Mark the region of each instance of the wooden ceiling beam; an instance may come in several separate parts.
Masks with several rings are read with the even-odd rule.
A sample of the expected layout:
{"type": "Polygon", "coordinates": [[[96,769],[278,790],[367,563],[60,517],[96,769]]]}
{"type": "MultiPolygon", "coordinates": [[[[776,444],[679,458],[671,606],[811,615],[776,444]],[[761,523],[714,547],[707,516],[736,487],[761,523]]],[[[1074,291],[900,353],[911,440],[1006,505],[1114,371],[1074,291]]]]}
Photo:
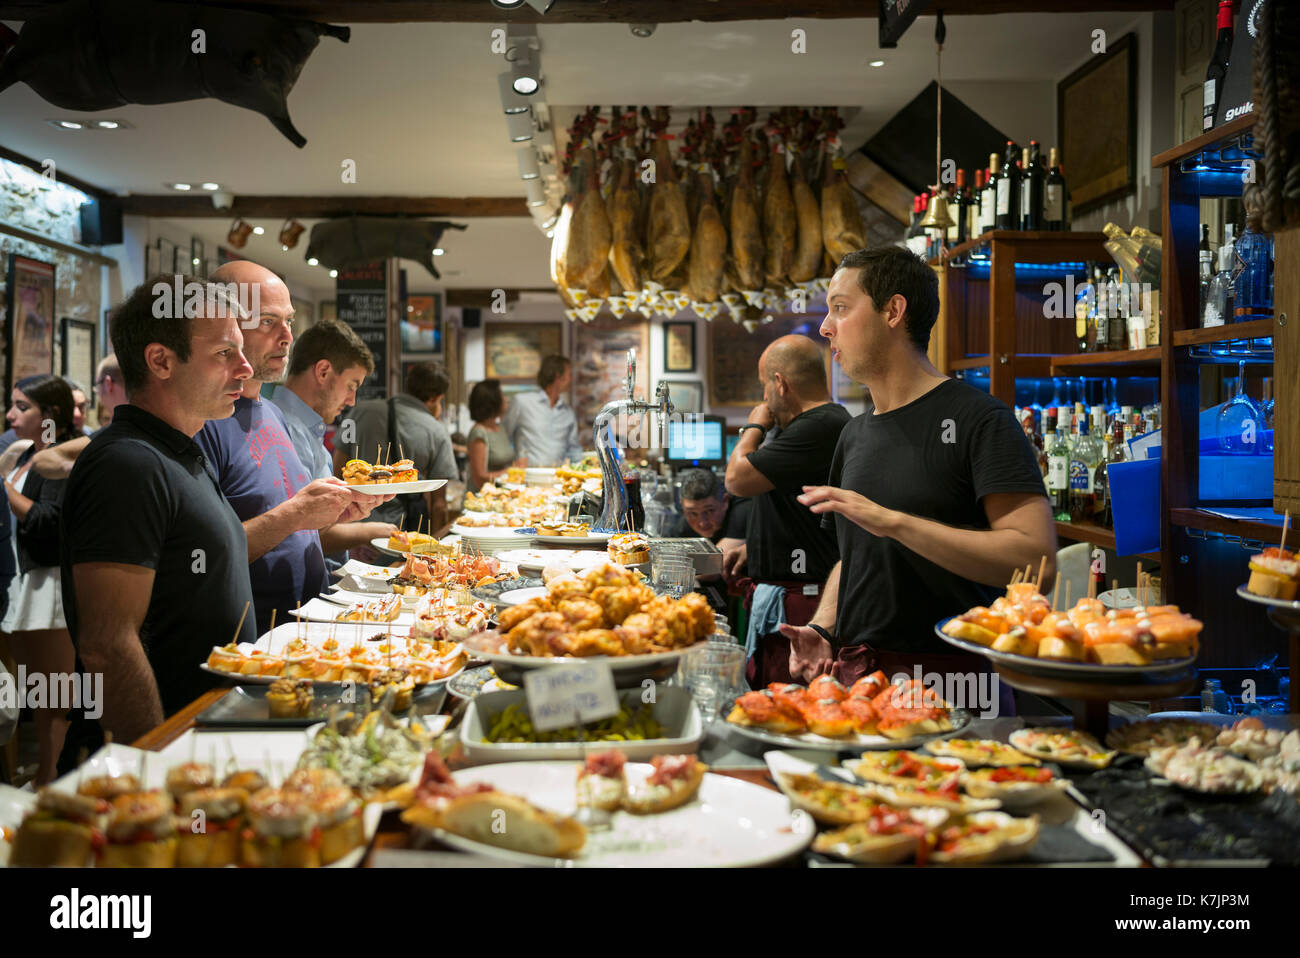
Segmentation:
{"type": "Polygon", "coordinates": [[[500,217],[528,217],[530,213],[524,197],[414,197],[392,196],[312,196],[236,195],[232,209],[216,209],[208,193],[192,194],[134,194],[120,197],[124,214],[160,218],[285,218],[314,219],[353,215],[485,218],[500,217]]]}
{"type": "MultiPolygon", "coordinates": [[[[487,0],[220,0],[220,6],[251,8],[314,20],[342,23],[441,22],[575,24],[758,20],[800,18],[827,19],[876,19],[878,6],[865,0],[674,0],[670,3],[649,4],[643,0],[558,0],[545,16],[525,5],[515,10],[498,9],[487,0]]],[[[1136,12],[1174,9],[1174,0],[944,0],[940,5],[947,16],[1023,13],[1136,12]]],[[[48,3],[44,0],[0,0],[0,20],[21,20],[48,3]]]]}

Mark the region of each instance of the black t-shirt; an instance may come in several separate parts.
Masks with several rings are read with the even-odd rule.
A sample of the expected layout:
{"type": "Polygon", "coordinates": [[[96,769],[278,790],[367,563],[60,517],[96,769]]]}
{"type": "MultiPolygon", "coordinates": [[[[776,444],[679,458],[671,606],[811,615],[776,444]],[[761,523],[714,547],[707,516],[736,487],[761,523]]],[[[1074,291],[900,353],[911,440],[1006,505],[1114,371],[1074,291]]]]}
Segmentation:
{"type": "Polygon", "coordinates": [[[830,402],[801,413],[748,457],[749,462],[775,486],[771,491],[754,497],[747,533],[747,575],[758,581],[824,581],[838,558],[833,532],[820,526],[819,517],[797,501],[805,485],[825,485],[839,436],[850,416],[843,406],[830,402]]]}
{"type": "MultiPolygon", "coordinates": [[[[752,500],[744,497],[730,497],[726,514],[718,531],[712,536],[708,540],[715,544],[724,539],[745,539],[752,500]]],[[[671,529],[667,538],[689,538],[698,537],[684,516],[679,516],[675,525],[671,529]]]]}
{"type": "MultiPolygon", "coordinates": [[[[947,380],[908,405],[877,416],[870,408],[843,429],[831,471],[829,484],[862,494],[882,506],[960,528],[989,529],[981,498],[995,492],[1046,495],[1036,456],[1008,406],[987,394],[957,380],[947,380]]],[[[838,514],[826,514],[824,524],[836,532],[841,560],[836,637],[840,645],[868,643],[881,650],[940,653],[954,651],[934,634],[934,626],[944,618],[993,601],[999,591],[953,574],[888,537],[877,537],[838,514]]]]}
{"type": "MultiPolygon", "coordinates": [[[[111,562],[146,567],[156,574],[140,637],[157,682],[164,712],[172,714],[221,681],[200,668],[213,646],[231,642],[246,604],[252,601],[246,538],[241,522],[221,492],[195,441],[139,407],[120,405],[111,424],[96,435],[74,465],[65,490],[61,550],[64,611],[75,646],[79,637],[79,620],[73,566],[80,563],[111,562]]],[[[243,620],[238,641],[254,642],[257,635],[251,611],[243,620]]]]}

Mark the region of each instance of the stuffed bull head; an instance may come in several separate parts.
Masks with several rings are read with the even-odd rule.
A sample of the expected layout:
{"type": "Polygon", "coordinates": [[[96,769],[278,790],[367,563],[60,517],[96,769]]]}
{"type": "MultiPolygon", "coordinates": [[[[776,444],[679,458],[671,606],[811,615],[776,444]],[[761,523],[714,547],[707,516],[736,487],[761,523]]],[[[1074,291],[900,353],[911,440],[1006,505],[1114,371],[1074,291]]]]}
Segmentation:
{"type": "Polygon", "coordinates": [[[433,252],[446,229],[464,230],[467,225],[433,220],[354,216],[322,222],[312,227],[306,258],[316,258],[324,267],[340,269],[388,258],[401,258],[413,260],[424,266],[435,279],[441,279],[433,261],[433,252]]]}
{"type": "Polygon", "coordinates": [[[245,10],[148,0],[70,0],[37,11],[26,20],[18,36],[0,26],[0,92],[21,80],[54,106],[77,111],[97,111],[131,103],[166,103],[211,97],[264,114],[296,147],[307,143],[289,119],[286,98],[323,33],[347,42],[350,29],[245,10]]]}

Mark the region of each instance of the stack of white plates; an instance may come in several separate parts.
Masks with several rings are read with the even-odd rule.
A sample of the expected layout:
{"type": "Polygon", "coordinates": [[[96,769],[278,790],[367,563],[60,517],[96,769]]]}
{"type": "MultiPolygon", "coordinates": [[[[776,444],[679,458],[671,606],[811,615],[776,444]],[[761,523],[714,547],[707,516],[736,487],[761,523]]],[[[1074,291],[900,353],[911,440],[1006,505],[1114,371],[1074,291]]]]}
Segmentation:
{"type": "Polygon", "coordinates": [[[525,482],[527,486],[544,486],[553,485],[557,483],[556,471],[554,468],[544,467],[529,467],[525,469],[525,482]]]}
{"type": "Polygon", "coordinates": [[[515,533],[512,529],[501,527],[467,528],[453,527],[452,531],[460,535],[463,547],[485,554],[490,554],[529,547],[534,540],[532,535],[515,533]]]}

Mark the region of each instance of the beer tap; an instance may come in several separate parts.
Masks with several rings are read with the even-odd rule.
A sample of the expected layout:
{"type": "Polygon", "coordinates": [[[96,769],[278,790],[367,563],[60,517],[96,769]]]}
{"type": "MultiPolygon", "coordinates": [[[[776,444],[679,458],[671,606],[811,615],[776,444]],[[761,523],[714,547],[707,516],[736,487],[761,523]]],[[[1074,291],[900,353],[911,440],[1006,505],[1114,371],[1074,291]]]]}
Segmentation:
{"type": "Polygon", "coordinates": [[[673,411],[666,382],[659,382],[653,403],[635,399],[634,395],[636,376],[636,348],[631,348],[627,352],[626,398],[608,402],[596,417],[594,427],[594,441],[602,472],[603,490],[603,508],[597,524],[599,528],[616,530],[630,526],[628,516],[630,505],[622,464],[625,454],[616,442],[612,426],[615,420],[620,420],[625,438],[631,433],[634,420],[639,421],[641,415],[648,413],[658,418],[654,428],[661,430],[667,426],[667,422],[673,411]]]}

